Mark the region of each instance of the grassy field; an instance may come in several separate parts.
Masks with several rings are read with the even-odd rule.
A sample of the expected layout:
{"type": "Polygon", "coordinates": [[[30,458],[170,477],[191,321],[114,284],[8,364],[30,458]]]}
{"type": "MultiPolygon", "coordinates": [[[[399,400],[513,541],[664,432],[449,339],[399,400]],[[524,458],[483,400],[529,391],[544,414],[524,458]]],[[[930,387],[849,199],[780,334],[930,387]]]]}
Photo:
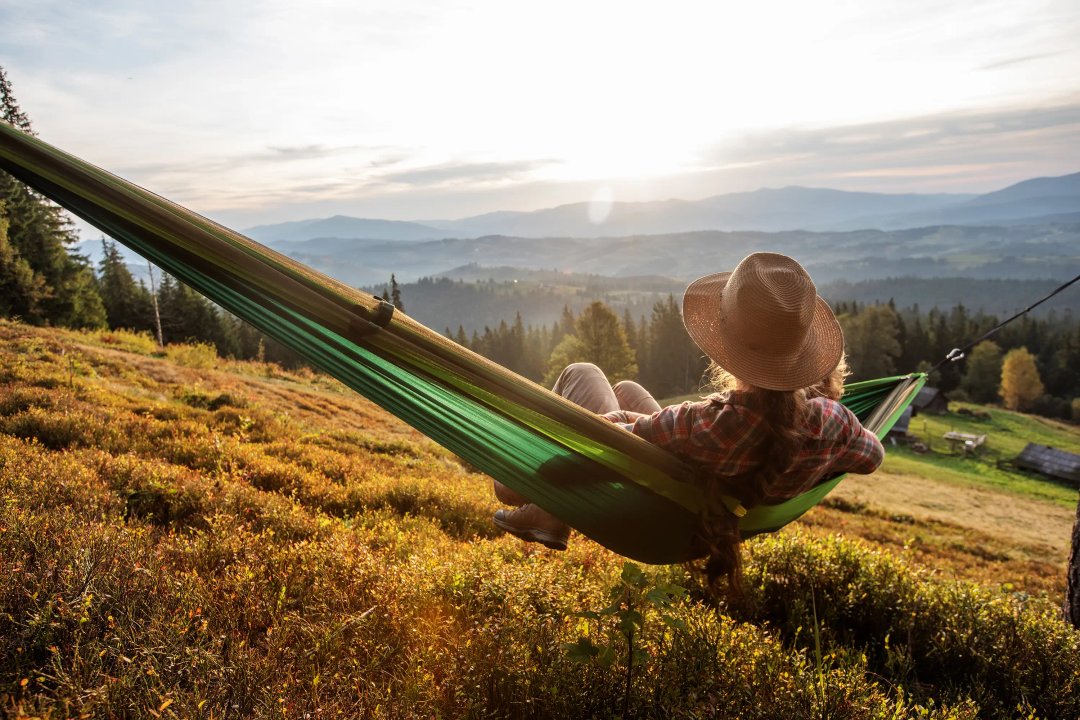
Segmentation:
{"type": "MultiPolygon", "coordinates": [[[[119,333],[81,334],[0,322],[0,578],[0,717],[644,717],[939,718],[1080,716],[1080,634],[1062,623],[1059,611],[1070,510],[1059,490],[1037,491],[1029,478],[984,483],[948,457],[893,454],[884,472],[843,484],[833,498],[782,533],[749,542],[748,593],[737,603],[710,604],[684,567],[639,568],[579,537],[564,554],[525,545],[493,529],[490,481],[331,379],[263,364],[218,362],[207,348],[176,346],[162,357],[148,338],[119,333]]],[[[1001,415],[999,427],[1019,444],[1029,419],[1001,415]]],[[[1074,430],[1053,425],[1050,431],[1077,440],[1074,430]]]]}

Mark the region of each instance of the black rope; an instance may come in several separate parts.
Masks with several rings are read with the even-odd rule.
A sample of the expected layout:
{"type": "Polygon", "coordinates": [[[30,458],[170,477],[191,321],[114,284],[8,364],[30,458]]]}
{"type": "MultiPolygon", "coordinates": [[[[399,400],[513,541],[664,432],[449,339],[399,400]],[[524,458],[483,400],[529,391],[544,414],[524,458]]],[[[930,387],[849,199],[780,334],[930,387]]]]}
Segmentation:
{"type": "Polygon", "coordinates": [[[968,350],[997,332],[1006,325],[1020,317],[1073,284],[1080,280],[1080,275],[1078,275],[1062,285],[1041,299],[996,326],[978,338],[961,348],[954,348],[947,354],[945,358],[931,368],[928,372],[931,373],[948,363],[963,359],[968,350]]]}

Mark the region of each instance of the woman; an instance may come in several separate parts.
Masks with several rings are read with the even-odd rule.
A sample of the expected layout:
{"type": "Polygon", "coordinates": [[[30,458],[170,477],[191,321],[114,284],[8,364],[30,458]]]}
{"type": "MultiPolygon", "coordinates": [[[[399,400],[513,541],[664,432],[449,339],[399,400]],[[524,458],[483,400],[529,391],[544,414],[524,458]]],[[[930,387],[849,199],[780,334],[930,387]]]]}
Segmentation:
{"type": "MultiPolygon", "coordinates": [[[[745,258],[733,271],[701,277],[686,289],[683,304],[684,325],[695,343],[713,362],[714,393],[703,400],[663,408],[638,384],[624,381],[611,389],[599,368],[585,364],[570,365],[559,378],[554,391],[697,466],[707,503],[699,532],[710,584],[726,576],[733,590],[738,590],[741,565],[737,520],[718,496],[735,496],[746,507],[781,501],[797,495],[836,473],[872,473],[884,459],[881,443],[839,402],[847,369],[843,357],[844,340],[840,326],[803,267],[791,257],[773,253],[755,253],[745,258]]],[[[565,524],[496,482],[496,495],[502,502],[521,507],[496,512],[495,523],[516,536],[564,550],[569,531],[565,524]]]]}

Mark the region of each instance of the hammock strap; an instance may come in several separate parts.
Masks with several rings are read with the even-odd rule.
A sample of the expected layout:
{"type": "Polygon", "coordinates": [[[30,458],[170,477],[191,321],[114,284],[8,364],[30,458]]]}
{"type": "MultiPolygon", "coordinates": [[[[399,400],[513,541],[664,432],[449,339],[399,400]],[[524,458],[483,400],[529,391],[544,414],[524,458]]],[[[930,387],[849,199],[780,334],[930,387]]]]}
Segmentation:
{"type": "Polygon", "coordinates": [[[964,358],[967,351],[979,343],[993,335],[1010,323],[1029,312],[1039,305],[1055,296],[1073,284],[1080,280],[1080,273],[1077,276],[1063,284],[1041,299],[1002,322],[976,339],[961,348],[954,348],[940,361],[927,372],[932,373],[947,363],[959,361],[964,358]]]}

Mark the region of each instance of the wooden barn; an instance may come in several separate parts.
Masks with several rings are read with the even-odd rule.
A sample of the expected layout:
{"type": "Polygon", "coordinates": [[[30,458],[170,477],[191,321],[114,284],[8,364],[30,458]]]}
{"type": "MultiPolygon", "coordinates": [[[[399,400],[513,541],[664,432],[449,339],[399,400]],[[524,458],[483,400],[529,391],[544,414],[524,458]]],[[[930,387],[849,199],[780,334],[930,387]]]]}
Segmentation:
{"type": "Polygon", "coordinates": [[[948,412],[948,401],[944,394],[937,388],[924,386],[912,402],[914,416],[922,412],[934,414],[944,414],[948,412]]]}
{"type": "Polygon", "coordinates": [[[1034,471],[1052,478],[1069,482],[1080,487],[1080,455],[1040,444],[1029,443],[1024,449],[1019,456],[1011,461],[1012,465],[1024,469],[1034,471]]]}
{"type": "Polygon", "coordinates": [[[909,431],[912,414],[912,409],[909,404],[903,411],[900,417],[887,435],[888,438],[897,439],[905,439],[909,431]]]}

